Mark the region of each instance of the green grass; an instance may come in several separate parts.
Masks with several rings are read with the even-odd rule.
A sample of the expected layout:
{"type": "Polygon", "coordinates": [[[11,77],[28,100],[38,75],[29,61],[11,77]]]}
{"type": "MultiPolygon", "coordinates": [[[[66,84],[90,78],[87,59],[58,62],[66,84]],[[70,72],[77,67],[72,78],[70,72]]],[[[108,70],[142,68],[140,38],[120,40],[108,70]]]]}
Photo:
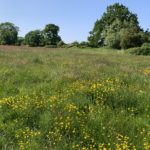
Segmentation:
{"type": "Polygon", "coordinates": [[[149,114],[150,110],[150,56],[133,56],[126,54],[122,51],[106,49],[57,49],[39,48],[17,47],[10,48],[0,47],[0,149],[14,150],[23,149],[29,150],[54,149],[67,150],[65,149],[102,150],[111,148],[113,150],[117,149],[123,150],[132,149],[143,150],[150,149],[150,118],[149,114]]]}

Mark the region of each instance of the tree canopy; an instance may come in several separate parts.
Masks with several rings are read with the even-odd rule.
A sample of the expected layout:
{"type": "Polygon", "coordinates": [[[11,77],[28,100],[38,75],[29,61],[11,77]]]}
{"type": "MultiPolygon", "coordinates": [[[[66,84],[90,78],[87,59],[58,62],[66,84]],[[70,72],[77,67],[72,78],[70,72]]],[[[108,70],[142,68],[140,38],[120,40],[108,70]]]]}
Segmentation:
{"type": "Polygon", "coordinates": [[[1,23],[0,26],[0,44],[5,45],[11,45],[15,44],[17,40],[17,36],[18,34],[19,28],[12,23],[8,22],[4,23],[1,23]]]}
{"type": "Polygon", "coordinates": [[[58,42],[62,40],[61,39],[59,35],[58,36],[59,28],[59,27],[54,24],[47,24],[44,29],[43,31],[45,39],[46,45],[57,45],[58,42]]]}
{"type": "Polygon", "coordinates": [[[100,46],[105,45],[114,48],[127,48],[135,46],[140,46],[142,43],[142,36],[143,30],[140,28],[138,20],[137,15],[129,11],[129,9],[123,5],[118,3],[115,3],[115,4],[108,6],[106,11],[102,16],[100,19],[95,22],[93,30],[90,32],[90,36],[88,37],[89,43],[92,46],[100,46]]]}
{"type": "Polygon", "coordinates": [[[44,39],[44,37],[41,31],[40,30],[36,30],[34,31],[30,31],[30,32],[26,34],[25,39],[26,44],[28,44],[30,46],[42,46],[42,42],[44,39]]]}
{"type": "Polygon", "coordinates": [[[58,35],[59,29],[59,27],[54,24],[50,24],[46,25],[44,29],[42,31],[38,30],[30,31],[30,32],[26,34],[25,39],[26,44],[28,44],[30,46],[46,46],[44,45],[51,46],[56,46],[61,40],[60,36],[58,35]]]}

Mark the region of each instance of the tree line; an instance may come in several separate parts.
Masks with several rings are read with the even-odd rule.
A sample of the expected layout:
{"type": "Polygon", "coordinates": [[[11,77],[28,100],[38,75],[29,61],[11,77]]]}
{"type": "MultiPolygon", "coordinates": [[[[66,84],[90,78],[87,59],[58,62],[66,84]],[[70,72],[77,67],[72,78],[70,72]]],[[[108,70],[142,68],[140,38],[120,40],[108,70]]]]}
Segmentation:
{"type": "Polygon", "coordinates": [[[30,46],[38,46],[53,45],[57,45],[57,43],[61,41],[61,37],[58,35],[59,29],[59,27],[57,25],[53,24],[47,24],[43,30],[37,30],[31,31],[26,34],[24,38],[22,37],[18,37],[18,35],[19,27],[15,26],[13,23],[7,22],[5,23],[1,23],[0,26],[0,44],[3,45],[22,45],[22,44],[26,45],[26,44],[30,46]]]}
{"type": "MultiPolygon", "coordinates": [[[[149,30],[144,31],[139,25],[137,15],[129,11],[129,9],[125,6],[121,4],[117,3],[114,4],[109,6],[108,5],[106,12],[104,12],[101,18],[95,22],[93,29],[90,33],[89,37],[88,38],[88,42],[74,42],[68,45],[67,46],[88,47],[86,46],[94,47],[98,47],[105,46],[118,49],[126,49],[128,48],[141,46],[144,43],[150,43],[150,34],[149,30]]],[[[14,24],[9,22],[5,22],[0,24],[0,44],[3,45],[23,45],[21,44],[32,46],[39,46],[58,47],[62,47],[67,45],[62,41],[62,40],[58,33],[59,33],[59,26],[58,26],[54,24],[47,24],[43,30],[37,30],[31,31],[24,36],[26,37],[19,37],[18,35],[19,27],[15,26],[14,24]]]]}

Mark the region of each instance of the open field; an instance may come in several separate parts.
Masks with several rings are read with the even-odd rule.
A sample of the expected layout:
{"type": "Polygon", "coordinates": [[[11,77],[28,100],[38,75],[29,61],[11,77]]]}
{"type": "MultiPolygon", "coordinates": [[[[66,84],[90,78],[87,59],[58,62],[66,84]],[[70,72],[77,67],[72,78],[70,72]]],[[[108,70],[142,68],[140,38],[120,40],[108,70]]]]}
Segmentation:
{"type": "Polygon", "coordinates": [[[59,49],[37,48],[0,46],[0,149],[5,150],[75,150],[136,150],[150,150],[150,57],[138,56],[130,56],[121,51],[117,51],[106,49],[59,49]]]}

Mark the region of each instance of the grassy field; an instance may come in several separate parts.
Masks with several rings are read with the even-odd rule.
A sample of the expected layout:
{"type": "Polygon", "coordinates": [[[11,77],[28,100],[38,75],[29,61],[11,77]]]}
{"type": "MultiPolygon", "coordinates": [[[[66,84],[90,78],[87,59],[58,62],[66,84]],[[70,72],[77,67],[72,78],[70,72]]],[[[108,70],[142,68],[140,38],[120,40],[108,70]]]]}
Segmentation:
{"type": "Polygon", "coordinates": [[[128,55],[121,51],[115,51],[107,49],[55,49],[41,48],[13,47],[1,46],[0,49],[0,149],[3,150],[89,150],[150,150],[150,57],[128,55]]]}

